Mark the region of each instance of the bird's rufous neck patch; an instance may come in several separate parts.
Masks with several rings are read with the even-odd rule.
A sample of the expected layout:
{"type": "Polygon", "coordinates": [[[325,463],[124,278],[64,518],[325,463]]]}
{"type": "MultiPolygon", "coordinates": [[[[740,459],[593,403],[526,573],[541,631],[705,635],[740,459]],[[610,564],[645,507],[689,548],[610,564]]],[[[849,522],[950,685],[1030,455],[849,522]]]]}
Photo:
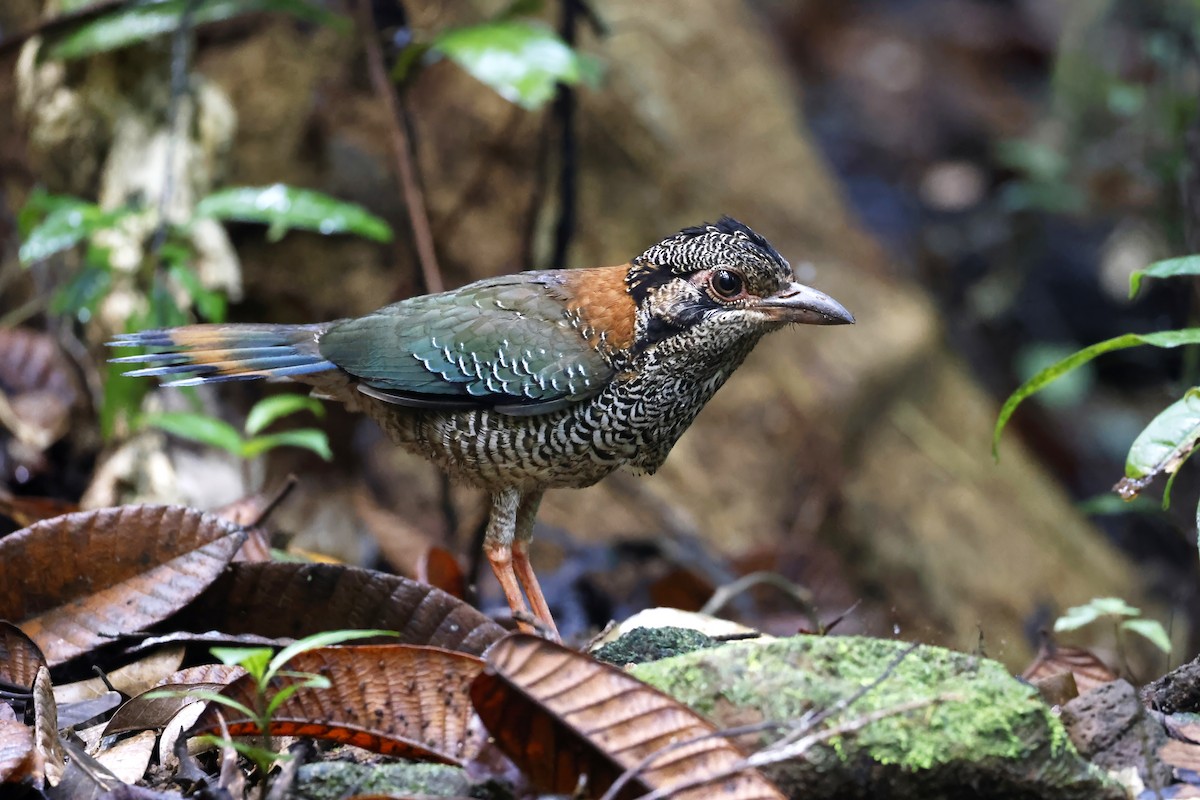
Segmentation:
{"type": "Polygon", "coordinates": [[[568,312],[577,319],[581,332],[591,345],[597,349],[626,350],[633,346],[636,305],[627,290],[625,280],[631,265],[625,264],[616,266],[568,270],[564,281],[568,312]]]}

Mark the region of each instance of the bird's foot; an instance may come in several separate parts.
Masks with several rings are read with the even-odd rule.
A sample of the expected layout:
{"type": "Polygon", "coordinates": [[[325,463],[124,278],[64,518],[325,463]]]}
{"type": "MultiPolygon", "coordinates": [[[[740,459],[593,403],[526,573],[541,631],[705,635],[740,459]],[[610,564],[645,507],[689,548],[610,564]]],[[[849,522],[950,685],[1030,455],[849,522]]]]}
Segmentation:
{"type": "Polygon", "coordinates": [[[513,611],[512,617],[522,632],[535,634],[555,643],[561,643],[561,637],[552,622],[548,624],[533,613],[526,611],[513,611]]]}

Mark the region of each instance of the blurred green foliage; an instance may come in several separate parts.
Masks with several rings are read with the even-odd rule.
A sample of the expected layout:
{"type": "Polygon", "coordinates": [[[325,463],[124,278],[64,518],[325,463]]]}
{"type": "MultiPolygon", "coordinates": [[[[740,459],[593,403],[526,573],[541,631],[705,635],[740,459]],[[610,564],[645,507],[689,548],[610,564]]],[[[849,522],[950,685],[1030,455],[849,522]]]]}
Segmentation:
{"type": "Polygon", "coordinates": [[[206,414],[195,412],[166,412],[144,415],[141,420],[144,426],[157,428],[173,435],[224,450],[241,459],[252,459],[278,447],[291,446],[309,450],[328,461],[333,458],[325,431],[313,428],[304,428],[264,434],[263,430],[279,419],[303,411],[308,411],[320,418],[324,416],[324,408],[316,398],[297,394],[284,394],[261,399],[251,410],[243,427],[244,434],[228,423],[206,414]]]}
{"type": "Polygon", "coordinates": [[[1054,632],[1064,632],[1076,630],[1099,621],[1107,622],[1113,625],[1119,642],[1124,632],[1133,632],[1145,638],[1166,654],[1171,652],[1171,643],[1166,631],[1159,622],[1141,617],[1141,610],[1118,598],[1093,598],[1089,603],[1071,608],[1055,621],[1054,632]]]}

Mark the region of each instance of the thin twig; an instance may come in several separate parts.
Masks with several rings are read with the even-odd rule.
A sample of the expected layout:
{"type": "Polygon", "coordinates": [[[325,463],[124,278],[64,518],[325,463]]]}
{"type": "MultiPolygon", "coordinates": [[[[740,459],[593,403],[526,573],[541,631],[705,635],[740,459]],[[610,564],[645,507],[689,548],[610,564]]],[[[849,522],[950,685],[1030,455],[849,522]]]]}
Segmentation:
{"type": "Polygon", "coordinates": [[[48,300],[44,293],[39,293],[33,297],[17,307],[0,316],[0,327],[14,327],[45,310],[48,300]]]}
{"type": "MultiPolygon", "coordinates": [[[[560,130],[559,214],[556,226],[550,268],[559,269],[566,267],[567,252],[574,234],[577,211],[577,196],[578,146],[576,132],[576,97],[574,89],[564,83],[558,83],[554,109],[560,130]]],[[[562,10],[560,34],[567,45],[572,48],[576,46],[580,0],[561,0],[562,10]]]]}
{"type": "Polygon", "coordinates": [[[796,758],[816,744],[838,736],[856,732],[878,721],[945,702],[959,702],[963,700],[961,695],[954,693],[947,693],[933,697],[917,699],[868,713],[845,722],[801,738],[784,746],[777,747],[778,743],[748,757],[745,766],[756,768],[796,758]]]}
{"type": "Polygon", "coordinates": [[[780,590],[799,603],[808,619],[809,624],[818,630],[820,626],[819,618],[816,612],[812,595],[805,587],[798,585],[778,573],[767,571],[759,571],[748,574],[718,588],[700,610],[701,614],[713,616],[737,596],[756,586],[765,584],[780,590]]]}
{"type": "Polygon", "coordinates": [[[168,213],[176,182],[175,160],[182,134],[179,124],[181,101],[187,89],[192,46],[192,21],[194,13],[202,0],[189,0],[184,7],[178,25],[172,35],[170,62],[170,89],[167,113],[168,136],[165,157],[166,161],[164,179],[158,205],[158,218],[147,256],[155,258],[165,244],[169,231],[168,213]]]}
{"type": "Polygon", "coordinates": [[[944,702],[961,701],[961,696],[951,693],[935,697],[918,699],[868,713],[832,727],[807,735],[783,747],[773,745],[723,769],[711,773],[698,775],[684,782],[662,787],[642,796],[639,800],[660,800],[691,789],[721,781],[748,770],[798,758],[816,745],[833,738],[857,732],[883,719],[904,714],[944,702]]]}
{"type": "Polygon", "coordinates": [[[386,108],[391,129],[390,141],[397,174],[403,193],[425,291],[432,294],[445,291],[438,264],[424,196],[416,175],[410,138],[403,122],[399,100],[385,65],[370,0],[358,0],[355,5],[357,18],[372,86],[386,108]]]}
{"type": "Polygon", "coordinates": [[[298,484],[298,479],[295,474],[289,473],[285,480],[284,484],[258,515],[246,528],[255,528],[261,526],[266,520],[291,493],[295,489],[298,484]]]}
{"type": "MultiPolygon", "coordinates": [[[[820,724],[830,717],[844,710],[880,685],[892,675],[903,660],[920,645],[914,642],[900,652],[890,661],[881,674],[872,681],[853,692],[832,705],[812,715],[808,725],[810,729],[820,724]]],[[[784,741],[789,737],[785,737],[779,741],[784,741]]]]}

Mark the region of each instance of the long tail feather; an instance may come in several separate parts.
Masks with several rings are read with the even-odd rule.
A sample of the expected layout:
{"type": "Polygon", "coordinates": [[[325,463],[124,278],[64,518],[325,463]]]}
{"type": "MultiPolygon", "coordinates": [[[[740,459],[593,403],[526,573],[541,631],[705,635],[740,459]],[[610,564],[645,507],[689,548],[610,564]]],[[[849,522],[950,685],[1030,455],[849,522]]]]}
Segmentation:
{"type": "Polygon", "coordinates": [[[196,325],[118,335],[109,345],[115,347],[151,347],[155,352],[112,358],[113,363],[143,365],[124,373],[131,377],[173,378],[163,384],[169,386],[187,386],[236,380],[296,378],[336,370],[337,366],[320,355],[316,338],[328,324],[300,325],[221,325],[196,325]]]}

